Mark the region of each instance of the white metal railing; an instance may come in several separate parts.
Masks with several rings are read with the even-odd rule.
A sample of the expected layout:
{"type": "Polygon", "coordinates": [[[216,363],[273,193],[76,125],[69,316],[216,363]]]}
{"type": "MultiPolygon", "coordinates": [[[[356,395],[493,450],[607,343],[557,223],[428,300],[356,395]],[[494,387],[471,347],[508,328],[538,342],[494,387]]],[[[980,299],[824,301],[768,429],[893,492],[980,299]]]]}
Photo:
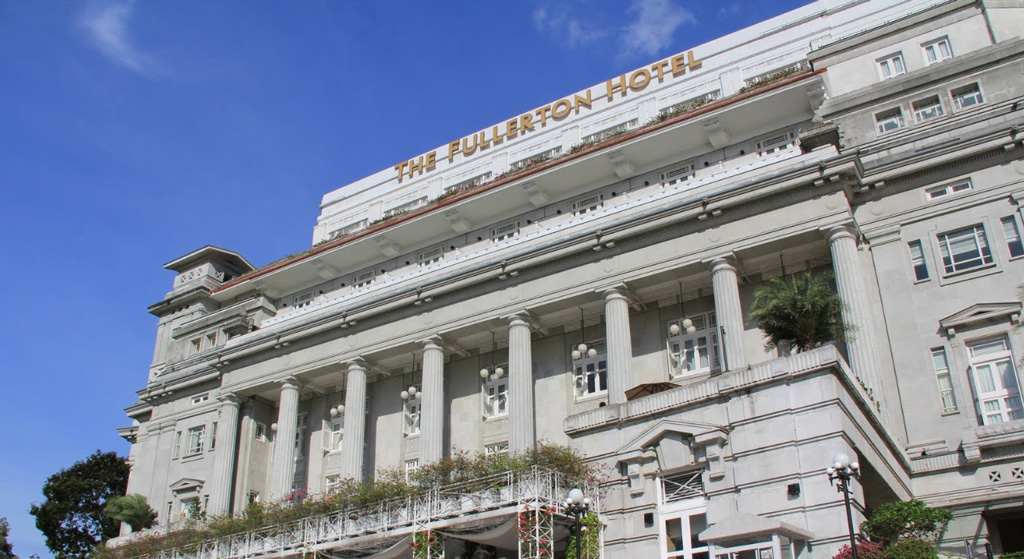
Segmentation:
{"type": "MultiPolygon", "coordinates": [[[[528,503],[551,507],[559,513],[570,487],[563,474],[535,467],[525,472],[509,472],[429,490],[416,496],[384,502],[360,509],[341,510],[247,532],[203,541],[197,545],[163,550],[147,556],[151,559],[242,559],[270,555],[280,555],[343,547],[345,540],[372,533],[392,532],[393,536],[404,536],[424,527],[429,528],[432,522],[503,508],[513,508],[528,503]]],[[[599,500],[596,487],[582,487],[586,494],[593,496],[592,510],[599,511],[599,500]]]]}

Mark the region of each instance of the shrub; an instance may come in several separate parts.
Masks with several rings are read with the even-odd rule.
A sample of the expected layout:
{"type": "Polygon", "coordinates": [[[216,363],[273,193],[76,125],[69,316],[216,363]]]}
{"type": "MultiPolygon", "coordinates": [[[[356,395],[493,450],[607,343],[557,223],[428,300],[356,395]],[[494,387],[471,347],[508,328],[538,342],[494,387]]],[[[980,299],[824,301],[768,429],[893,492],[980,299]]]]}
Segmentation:
{"type": "Polygon", "coordinates": [[[939,556],[938,551],[933,545],[925,541],[917,539],[906,539],[890,544],[885,551],[885,559],[938,559],[939,556]]]}
{"type": "Polygon", "coordinates": [[[901,540],[922,540],[928,542],[934,542],[952,518],[952,512],[948,510],[928,507],[922,501],[913,500],[884,503],[861,525],[861,529],[870,537],[880,539],[886,544],[891,544],[901,540]]]}
{"type": "MultiPolygon", "coordinates": [[[[885,552],[881,543],[877,542],[861,541],[857,546],[858,559],[886,559],[885,552]]],[[[849,543],[841,548],[837,554],[833,556],[833,559],[852,559],[853,555],[849,543]]]]}
{"type": "Polygon", "coordinates": [[[146,497],[136,494],[112,498],[108,500],[104,508],[104,513],[115,520],[129,524],[133,533],[153,526],[158,514],[149,506],[146,497]]]}
{"type": "Polygon", "coordinates": [[[1000,559],[1024,559],[1024,551],[1019,551],[1015,552],[1007,553],[1000,555],[1000,559]]]}
{"type": "Polygon", "coordinates": [[[830,341],[841,341],[846,339],[847,330],[841,320],[840,314],[843,309],[843,304],[839,295],[830,288],[831,273],[813,274],[809,272],[792,276],[790,283],[781,278],[774,278],[754,291],[755,300],[749,315],[767,337],[765,349],[773,349],[783,342],[789,343],[795,351],[809,350],[830,341]]]}

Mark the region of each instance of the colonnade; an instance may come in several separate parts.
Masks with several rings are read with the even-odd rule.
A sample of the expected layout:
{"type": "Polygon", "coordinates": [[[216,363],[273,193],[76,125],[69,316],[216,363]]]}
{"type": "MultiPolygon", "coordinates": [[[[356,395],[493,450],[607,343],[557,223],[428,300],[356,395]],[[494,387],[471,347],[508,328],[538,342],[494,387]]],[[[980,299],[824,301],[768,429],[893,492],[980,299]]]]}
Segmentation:
{"type": "MultiPolygon", "coordinates": [[[[536,441],[533,370],[531,340],[533,321],[527,312],[508,315],[508,406],[510,451],[519,452],[532,448],[536,441]]],[[[625,392],[634,386],[631,364],[632,346],[629,315],[630,295],[623,287],[612,287],[601,292],[604,300],[607,360],[608,401],[612,405],[626,402],[625,392]]],[[[731,253],[709,260],[716,315],[723,337],[721,341],[726,369],[746,368],[748,361],[743,344],[744,320],[739,292],[737,265],[731,253]]],[[[435,336],[422,341],[423,355],[423,396],[421,414],[420,460],[422,464],[440,460],[445,454],[444,350],[440,338],[435,336]]],[[[367,365],[359,358],[346,362],[345,430],[340,461],[340,477],[362,480],[365,460],[367,365]]],[[[867,324],[870,309],[867,291],[857,256],[856,236],[850,227],[837,227],[827,231],[839,292],[845,303],[842,320],[855,328],[867,324]]],[[[270,475],[270,500],[281,500],[291,491],[294,474],[295,444],[275,444],[270,475]]],[[[295,439],[299,396],[299,381],[292,376],[279,381],[281,387],[276,437],[281,442],[295,439]]],[[[215,462],[209,513],[228,513],[235,459],[233,452],[218,452],[215,462]]],[[[858,334],[848,344],[852,367],[873,385],[873,375],[878,366],[867,332],[858,329],[858,334]]],[[[219,449],[236,449],[239,400],[229,395],[221,398],[220,419],[222,437],[219,449]]]]}

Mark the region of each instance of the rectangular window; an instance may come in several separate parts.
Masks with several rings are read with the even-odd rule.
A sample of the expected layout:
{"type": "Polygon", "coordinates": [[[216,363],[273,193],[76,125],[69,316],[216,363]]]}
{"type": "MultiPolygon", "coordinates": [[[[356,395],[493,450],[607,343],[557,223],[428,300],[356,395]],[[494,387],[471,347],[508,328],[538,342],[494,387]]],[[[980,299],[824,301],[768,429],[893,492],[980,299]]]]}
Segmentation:
{"type": "Polygon", "coordinates": [[[266,425],[262,423],[256,423],[255,434],[255,439],[259,441],[267,441],[266,432],[266,425]]]}
{"type": "Polygon", "coordinates": [[[195,338],[189,341],[189,355],[198,354],[202,349],[202,338],[195,338]]]}
{"type": "Polygon", "coordinates": [[[993,263],[993,259],[987,240],[983,225],[977,225],[963,229],[938,235],[938,242],[946,275],[993,263]]]}
{"type": "Polygon", "coordinates": [[[368,286],[373,282],[375,275],[375,271],[370,271],[354,276],[352,282],[353,288],[357,289],[368,286]]]}
{"type": "Polygon", "coordinates": [[[399,205],[391,208],[383,212],[383,217],[386,218],[408,213],[426,205],[428,197],[424,196],[417,199],[399,205]]]}
{"type": "Polygon", "coordinates": [[[759,156],[767,155],[781,151],[785,149],[796,145],[796,136],[794,132],[789,132],[772,136],[762,140],[757,143],[757,150],[759,156]]]}
{"type": "Polygon", "coordinates": [[[1009,253],[1011,258],[1024,256],[1024,247],[1015,217],[1006,217],[1001,219],[1004,235],[1009,253]]]}
{"type": "Polygon", "coordinates": [[[929,200],[932,200],[950,195],[972,190],[972,183],[968,180],[927,189],[925,192],[929,200]]]}
{"type": "Polygon", "coordinates": [[[418,435],[420,432],[420,421],[421,409],[419,401],[413,401],[413,397],[411,395],[409,399],[405,401],[405,410],[404,414],[405,423],[404,427],[405,431],[405,435],[409,436],[418,435]]]}
{"type": "Polygon", "coordinates": [[[337,491],[340,487],[341,481],[341,475],[328,475],[325,479],[325,492],[328,494],[332,494],[337,491]]]}
{"type": "Polygon", "coordinates": [[[492,242],[499,242],[513,237],[517,235],[519,231],[519,222],[512,222],[493,228],[491,231],[491,238],[492,242]]]}
{"type": "Polygon", "coordinates": [[[314,291],[310,291],[305,293],[297,295],[293,298],[292,303],[293,308],[303,308],[311,305],[313,301],[314,297],[314,291]]]}
{"type": "Polygon", "coordinates": [[[304,443],[306,434],[308,427],[308,413],[302,413],[298,415],[296,429],[294,444],[295,452],[295,459],[300,460],[304,458],[305,452],[304,453],[305,447],[304,443]]]}
{"type": "Polygon", "coordinates": [[[931,351],[934,370],[935,371],[943,413],[957,412],[957,405],[945,351],[943,348],[936,348],[931,351]]]}
{"type": "Polygon", "coordinates": [[[905,125],[901,109],[897,106],[896,108],[878,113],[875,116],[877,130],[880,135],[903,127],[905,125]]]}
{"type": "Polygon", "coordinates": [[[205,335],[205,349],[211,349],[217,347],[217,341],[218,337],[217,332],[212,332],[205,335]]]}
{"type": "Polygon", "coordinates": [[[687,181],[694,177],[694,169],[693,165],[684,165],[661,174],[661,182],[662,186],[668,186],[687,181]]]}
{"type": "Polygon", "coordinates": [[[344,416],[340,415],[330,421],[329,428],[330,437],[328,447],[328,451],[339,451],[342,447],[344,420],[344,416]]]}
{"type": "Polygon", "coordinates": [[[248,500],[248,504],[253,504],[257,503],[261,500],[259,499],[260,495],[258,491],[250,491],[249,493],[248,500]]]}
{"type": "Polygon", "coordinates": [[[916,122],[921,122],[944,115],[944,111],[938,95],[912,102],[912,108],[916,122]]]}
{"type": "Polygon", "coordinates": [[[405,478],[408,482],[410,478],[419,468],[419,459],[414,459],[405,461],[404,467],[405,473],[405,478]]]}
{"type": "Polygon", "coordinates": [[[581,215],[586,213],[595,211],[603,205],[603,195],[596,195],[576,200],[572,205],[572,209],[575,215],[581,215]]]}
{"type": "Polygon", "coordinates": [[[484,385],[485,395],[485,413],[487,417],[499,417],[506,416],[508,412],[507,407],[508,386],[507,377],[486,381],[484,385]]]}
{"type": "Polygon", "coordinates": [[[675,379],[687,376],[721,370],[720,351],[715,313],[693,315],[683,320],[674,320],[669,322],[669,336],[667,341],[671,368],[671,376],[675,379]],[[691,322],[687,328],[686,320],[691,322]]]}
{"type": "Polygon", "coordinates": [[[953,55],[948,38],[944,37],[943,38],[923,44],[922,48],[926,64],[931,64],[949,59],[953,57],[953,55]]]}
{"type": "Polygon", "coordinates": [[[444,247],[439,247],[434,249],[423,252],[418,255],[419,266],[424,267],[442,260],[444,255],[444,247]]]}
{"type": "Polygon", "coordinates": [[[971,366],[972,383],[975,390],[977,410],[981,424],[988,425],[1024,419],[1020,394],[1014,363],[1007,340],[1004,336],[998,339],[972,343],[968,347],[971,366]]]}
{"type": "Polygon", "coordinates": [[[172,459],[176,459],[179,457],[182,437],[182,431],[176,431],[174,439],[174,445],[172,449],[172,459]]]}
{"type": "Polygon", "coordinates": [[[908,247],[910,252],[912,265],[916,281],[922,281],[928,279],[929,275],[928,269],[923,250],[922,242],[916,240],[908,243],[908,247]]]}
{"type": "Polygon", "coordinates": [[[962,109],[981,104],[984,102],[978,83],[974,83],[963,87],[955,89],[950,92],[955,109],[962,109]]]}
{"type": "Polygon", "coordinates": [[[209,393],[204,393],[199,395],[191,397],[191,405],[198,405],[203,403],[209,400],[209,393]]]}
{"type": "MultiPolygon", "coordinates": [[[[662,536],[665,546],[665,554],[662,556],[671,559],[708,559],[708,544],[700,539],[699,534],[708,528],[705,508],[690,510],[668,516],[662,516],[662,536]]],[[[759,558],[752,554],[748,555],[743,555],[733,558],[722,555],[718,556],[723,559],[772,559],[770,554],[762,554],[759,558]]]]}
{"type": "Polygon", "coordinates": [[[574,379],[576,398],[586,398],[607,393],[607,359],[605,346],[603,341],[586,343],[587,347],[585,354],[577,347],[573,354],[574,358],[578,352],[581,356],[574,360],[574,379]]]}
{"type": "Polygon", "coordinates": [[[205,439],[205,426],[190,427],[187,432],[185,457],[193,456],[202,452],[205,439]]]}
{"type": "Polygon", "coordinates": [[[497,443],[485,445],[484,449],[485,455],[508,454],[509,450],[509,444],[506,440],[506,442],[497,443]]]}
{"type": "Polygon", "coordinates": [[[212,422],[211,427],[210,442],[208,446],[208,451],[211,451],[215,450],[216,440],[217,434],[218,422],[212,422]]]}
{"type": "Polygon", "coordinates": [[[906,70],[901,52],[894,54],[876,61],[878,66],[880,76],[883,80],[904,74],[906,70]]]}

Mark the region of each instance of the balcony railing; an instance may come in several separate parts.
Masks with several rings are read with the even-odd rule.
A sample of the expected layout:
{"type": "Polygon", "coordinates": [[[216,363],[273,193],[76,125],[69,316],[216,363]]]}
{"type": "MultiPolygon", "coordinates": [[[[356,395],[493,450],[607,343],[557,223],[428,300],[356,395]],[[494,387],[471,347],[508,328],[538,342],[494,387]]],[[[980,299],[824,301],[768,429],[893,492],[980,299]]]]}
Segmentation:
{"type": "MultiPolygon", "coordinates": [[[[145,556],[151,559],[239,559],[307,553],[317,551],[366,548],[360,540],[365,536],[386,536],[389,541],[397,541],[417,531],[432,528],[432,524],[443,522],[450,524],[453,518],[464,517],[469,521],[475,516],[507,509],[510,514],[526,506],[553,508],[556,515],[564,514],[564,500],[571,487],[563,474],[535,467],[523,472],[508,472],[471,481],[432,489],[413,497],[383,502],[371,507],[338,511],[252,531],[202,541],[198,545],[167,549],[145,556]]],[[[599,499],[595,487],[582,487],[585,493],[593,497],[592,509],[599,512],[599,499]]]]}

